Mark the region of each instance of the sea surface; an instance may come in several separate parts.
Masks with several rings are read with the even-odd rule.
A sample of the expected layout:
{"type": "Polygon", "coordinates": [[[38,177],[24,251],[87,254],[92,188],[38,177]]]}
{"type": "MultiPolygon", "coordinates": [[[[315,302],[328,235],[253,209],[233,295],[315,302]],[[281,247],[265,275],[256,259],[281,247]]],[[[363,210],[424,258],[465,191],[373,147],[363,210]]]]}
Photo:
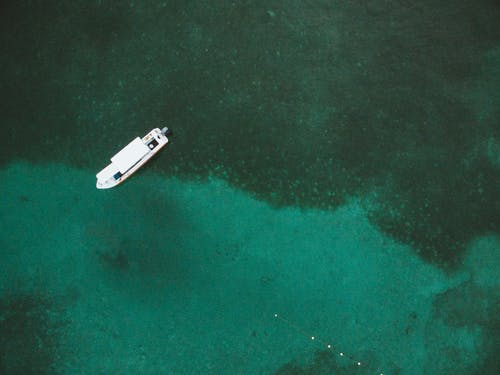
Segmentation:
{"type": "Polygon", "coordinates": [[[500,2],[492,0],[412,1],[397,0],[179,1],[4,1],[0,5],[0,374],[71,374],[486,375],[500,373],[500,2]],[[169,145],[124,184],[110,190],[95,189],[95,176],[124,145],[155,127],[173,129],[169,145]]]}

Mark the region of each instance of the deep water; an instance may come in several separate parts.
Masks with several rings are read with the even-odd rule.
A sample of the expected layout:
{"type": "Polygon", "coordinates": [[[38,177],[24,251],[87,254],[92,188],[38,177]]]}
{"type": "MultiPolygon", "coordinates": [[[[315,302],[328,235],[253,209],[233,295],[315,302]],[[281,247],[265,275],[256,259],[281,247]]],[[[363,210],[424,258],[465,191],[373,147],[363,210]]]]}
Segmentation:
{"type": "Polygon", "coordinates": [[[500,260],[500,3],[492,0],[443,2],[290,0],[285,2],[119,1],[5,1],[0,6],[1,91],[0,212],[0,374],[273,374],[396,375],[495,374],[499,372],[500,260]],[[108,191],[95,190],[95,175],[113,154],[133,138],[162,125],[175,130],[169,146],[125,184],[108,191]]]}

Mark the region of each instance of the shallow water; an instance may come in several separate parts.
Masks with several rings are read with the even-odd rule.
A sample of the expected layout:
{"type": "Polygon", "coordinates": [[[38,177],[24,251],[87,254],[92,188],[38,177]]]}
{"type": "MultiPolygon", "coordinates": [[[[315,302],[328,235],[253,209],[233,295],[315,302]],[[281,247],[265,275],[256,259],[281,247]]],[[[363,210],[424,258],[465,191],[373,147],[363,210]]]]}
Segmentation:
{"type": "Polygon", "coordinates": [[[354,4],[347,1],[267,3],[144,2],[140,4],[98,1],[66,4],[50,1],[41,5],[19,2],[2,5],[2,140],[0,183],[0,369],[2,373],[289,374],[492,374],[497,372],[500,248],[498,211],[500,74],[500,8],[493,0],[442,5],[385,1],[354,4]],[[95,174],[132,138],[164,124],[175,130],[170,144],[136,175],[119,187],[105,191],[95,190],[95,174]]]}

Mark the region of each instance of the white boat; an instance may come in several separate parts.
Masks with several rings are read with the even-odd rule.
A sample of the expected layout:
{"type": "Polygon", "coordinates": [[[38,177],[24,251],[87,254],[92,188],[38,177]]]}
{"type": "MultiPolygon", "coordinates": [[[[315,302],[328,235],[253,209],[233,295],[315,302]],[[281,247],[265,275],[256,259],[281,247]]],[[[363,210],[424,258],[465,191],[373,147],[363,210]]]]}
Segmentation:
{"type": "Polygon", "coordinates": [[[96,175],[97,181],[95,186],[99,189],[106,189],[111,188],[123,182],[135,172],[168,143],[167,137],[170,133],[168,128],[164,127],[163,129],[156,128],[152,130],[142,138],[137,137],[111,158],[111,163],[96,175]]]}

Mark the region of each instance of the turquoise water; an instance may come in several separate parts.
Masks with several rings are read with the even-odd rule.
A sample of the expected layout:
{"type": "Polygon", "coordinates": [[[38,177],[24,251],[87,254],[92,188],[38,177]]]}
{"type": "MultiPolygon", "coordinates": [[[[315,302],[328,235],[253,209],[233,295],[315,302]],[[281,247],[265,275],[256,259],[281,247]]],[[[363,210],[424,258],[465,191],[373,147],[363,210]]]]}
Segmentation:
{"type": "Polygon", "coordinates": [[[1,5],[2,77],[0,179],[0,372],[7,374],[328,374],[336,375],[497,374],[500,301],[499,173],[500,169],[500,7],[495,1],[465,1],[442,4],[382,0],[356,3],[346,1],[230,2],[152,1],[140,2],[85,1],[7,2],[1,5]],[[162,125],[175,130],[170,144],[138,173],[119,187],[104,191],[95,189],[95,175],[110,157],[133,138],[162,125]]]}

